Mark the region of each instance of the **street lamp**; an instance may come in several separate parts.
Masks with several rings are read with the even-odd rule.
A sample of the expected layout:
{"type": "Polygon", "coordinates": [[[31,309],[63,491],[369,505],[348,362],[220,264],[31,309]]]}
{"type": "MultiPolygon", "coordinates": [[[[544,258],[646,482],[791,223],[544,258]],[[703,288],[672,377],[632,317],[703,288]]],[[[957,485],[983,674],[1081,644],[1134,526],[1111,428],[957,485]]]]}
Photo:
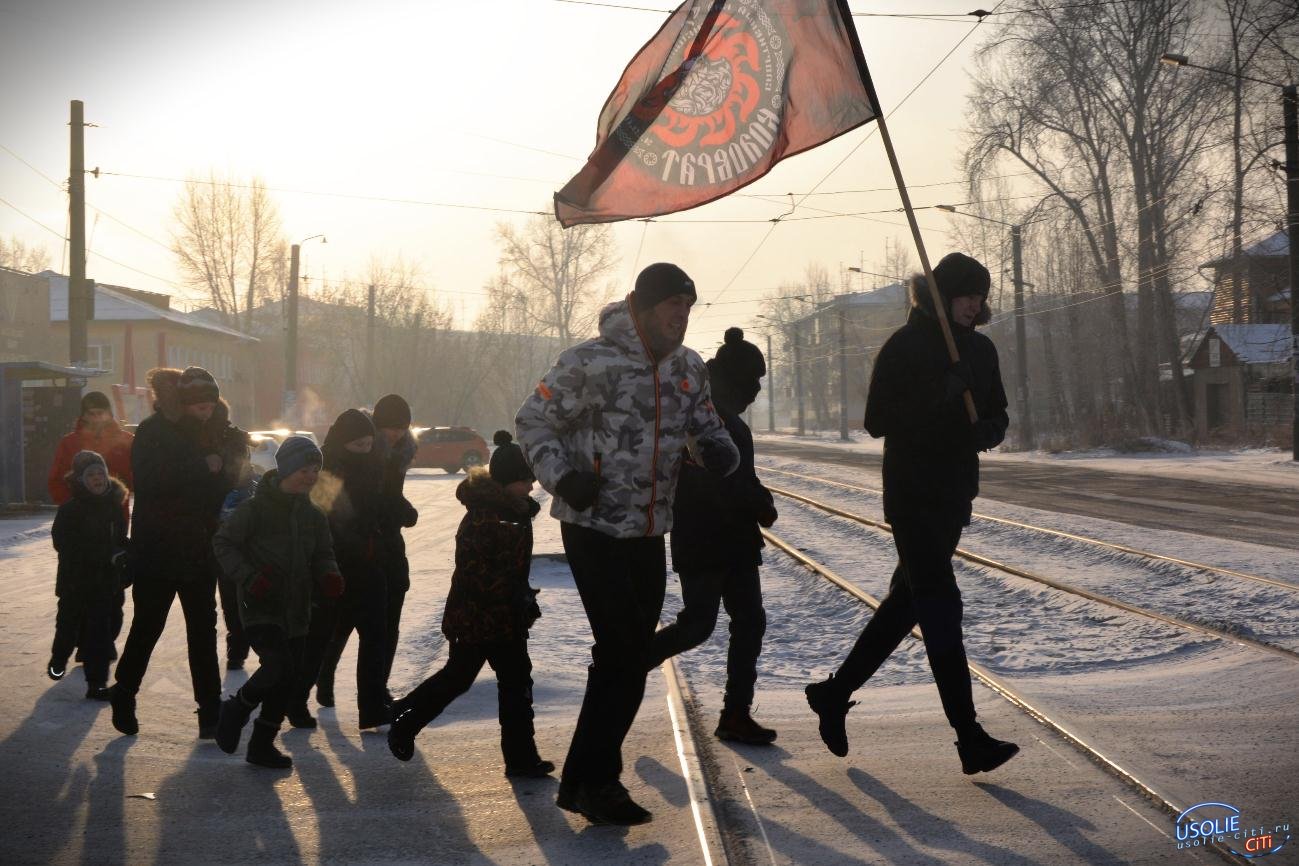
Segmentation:
{"type": "Polygon", "coordinates": [[[1292,428],[1292,460],[1299,461],[1299,253],[1296,248],[1299,237],[1299,91],[1295,84],[1281,84],[1228,71],[1191,63],[1185,54],[1163,53],[1160,62],[1173,67],[1188,67],[1281,89],[1284,125],[1285,165],[1287,196],[1286,232],[1289,254],[1289,282],[1291,317],[1292,428]]]}
{"type": "MultiPolygon", "coordinates": [[[[297,356],[298,328],[299,276],[300,250],[302,245],[311,240],[320,239],[322,243],[328,243],[324,234],[315,234],[291,246],[291,255],[287,310],[286,333],[285,383],[283,395],[283,414],[287,420],[292,414],[296,403],[298,381],[298,360],[297,356]]],[[[297,419],[293,418],[294,426],[297,426],[297,419]]]]}
{"type": "Polygon", "coordinates": [[[1024,285],[1022,259],[1022,224],[1011,223],[977,214],[960,211],[953,205],[937,204],[935,208],[949,213],[961,215],[1010,228],[1012,244],[1015,328],[1015,340],[1017,360],[1016,401],[1022,440],[1030,449],[1034,446],[1035,440],[1029,404],[1028,361],[1026,346],[1026,333],[1023,291],[1024,285]]]}

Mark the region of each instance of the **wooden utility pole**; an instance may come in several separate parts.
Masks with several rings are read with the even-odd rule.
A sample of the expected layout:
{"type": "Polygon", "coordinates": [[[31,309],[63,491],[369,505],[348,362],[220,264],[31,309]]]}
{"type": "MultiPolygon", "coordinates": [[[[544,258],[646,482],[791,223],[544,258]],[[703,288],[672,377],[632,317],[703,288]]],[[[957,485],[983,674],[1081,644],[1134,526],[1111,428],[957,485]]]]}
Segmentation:
{"type": "Polygon", "coordinates": [[[367,398],[372,399],[376,391],[377,372],[375,365],[376,304],[376,284],[370,284],[368,288],[368,305],[367,309],[365,378],[367,393],[367,398]]]}
{"type": "Polygon", "coordinates": [[[805,435],[805,408],[802,369],[802,358],[800,334],[800,323],[796,321],[791,326],[793,350],[795,387],[797,402],[797,435],[801,436],[805,435]]]}
{"type": "Polygon", "coordinates": [[[847,348],[846,325],[847,312],[846,297],[840,296],[836,303],[835,307],[838,318],[838,337],[840,400],[840,435],[841,441],[850,441],[849,431],[848,410],[849,391],[848,380],[847,348]]]}
{"type": "Polygon", "coordinates": [[[769,431],[774,432],[775,428],[775,410],[776,380],[774,374],[774,357],[772,353],[772,339],[769,331],[767,337],[767,355],[766,359],[768,374],[768,413],[769,431]]]}
{"type": "Polygon", "coordinates": [[[90,316],[90,305],[87,296],[86,270],[85,203],[84,141],[84,103],[79,100],[72,100],[70,122],[69,225],[69,253],[70,267],[67,294],[67,311],[69,327],[69,361],[72,366],[82,366],[88,361],[88,320],[90,316]]]}
{"type": "Polygon", "coordinates": [[[1016,388],[1019,437],[1022,450],[1033,450],[1035,442],[1029,398],[1028,363],[1024,298],[1022,247],[1022,226],[1017,224],[1011,226],[1013,265],[1015,329],[1017,381],[1016,388]]]}
{"type": "Polygon", "coordinates": [[[286,335],[285,380],[283,400],[283,410],[286,417],[291,417],[296,403],[298,382],[297,346],[298,338],[300,244],[292,244],[291,254],[287,309],[286,314],[286,335]]]}

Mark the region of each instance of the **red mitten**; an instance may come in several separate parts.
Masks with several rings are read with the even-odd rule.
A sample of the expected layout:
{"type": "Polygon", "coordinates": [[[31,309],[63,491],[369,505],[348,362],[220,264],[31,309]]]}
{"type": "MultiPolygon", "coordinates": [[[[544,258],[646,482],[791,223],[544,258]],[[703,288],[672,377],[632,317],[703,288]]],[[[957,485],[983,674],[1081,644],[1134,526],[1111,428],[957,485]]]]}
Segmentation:
{"type": "Polygon", "coordinates": [[[330,572],[323,575],[318,579],[320,588],[325,597],[329,599],[338,599],[343,594],[345,586],[344,576],[336,572],[330,572]]]}

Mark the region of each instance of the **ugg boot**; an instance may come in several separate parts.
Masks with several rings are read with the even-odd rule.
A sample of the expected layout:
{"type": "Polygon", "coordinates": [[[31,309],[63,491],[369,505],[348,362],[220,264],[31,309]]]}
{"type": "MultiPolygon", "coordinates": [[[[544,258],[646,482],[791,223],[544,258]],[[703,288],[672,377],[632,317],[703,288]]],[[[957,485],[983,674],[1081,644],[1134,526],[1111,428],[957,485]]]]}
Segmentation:
{"type": "Polygon", "coordinates": [[[777,737],[777,731],[759,725],[751,716],[748,707],[723,709],[715,734],[719,739],[753,745],[770,745],[777,737]]]}
{"type": "Polygon", "coordinates": [[[292,727],[298,729],[314,729],[318,727],[318,723],[316,718],[312,716],[307,707],[305,701],[302,703],[287,710],[286,717],[292,727]]]}
{"type": "Polygon", "coordinates": [[[254,725],[246,751],[246,761],[255,765],[273,769],[290,769],[293,763],[291,757],[279,751],[274,742],[279,727],[257,718],[254,725]]]}
{"type": "Polygon", "coordinates": [[[819,718],[819,732],[823,741],[831,753],[839,757],[845,757],[849,751],[845,724],[848,710],[858,702],[847,700],[846,696],[842,695],[832,676],[823,682],[810,684],[804,690],[809,705],[819,718]]]}
{"type": "Polygon", "coordinates": [[[240,690],[220,704],[219,720],[216,727],[215,738],[220,749],[227,754],[233,754],[237,750],[243,729],[256,705],[247,703],[244,699],[240,690]]]}
{"type": "Polygon", "coordinates": [[[112,724],[116,730],[125,735],[137,735],[139,728],[136,713],[136,694],[126,692],[119,684],[113,687],[109,698],[112,712],[112,724]]]}
{"type": "Polygon", "coordinates": [[[979,724],[975,723],[970,729],[961,733],[956,743],[964,774],[969,775],[993,770],[1005,763],[1018,753],[1019,747],[1014,743],[997,740],[986,733],[979,724]]]}

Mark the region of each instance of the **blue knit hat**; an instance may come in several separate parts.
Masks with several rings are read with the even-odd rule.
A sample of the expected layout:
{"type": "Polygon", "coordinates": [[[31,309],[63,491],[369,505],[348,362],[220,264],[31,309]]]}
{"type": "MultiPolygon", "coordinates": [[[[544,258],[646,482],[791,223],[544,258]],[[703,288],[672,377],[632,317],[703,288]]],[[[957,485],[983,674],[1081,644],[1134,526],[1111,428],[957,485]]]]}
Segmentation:
{"type": "Polygon", "coordinates": [[[286,478],[309,464],[320,466],[323,462],[322,452],[311,439],[303,436],[289,436],[279,447],[275,455],[277,468],[280,478],[286,478]]]}

